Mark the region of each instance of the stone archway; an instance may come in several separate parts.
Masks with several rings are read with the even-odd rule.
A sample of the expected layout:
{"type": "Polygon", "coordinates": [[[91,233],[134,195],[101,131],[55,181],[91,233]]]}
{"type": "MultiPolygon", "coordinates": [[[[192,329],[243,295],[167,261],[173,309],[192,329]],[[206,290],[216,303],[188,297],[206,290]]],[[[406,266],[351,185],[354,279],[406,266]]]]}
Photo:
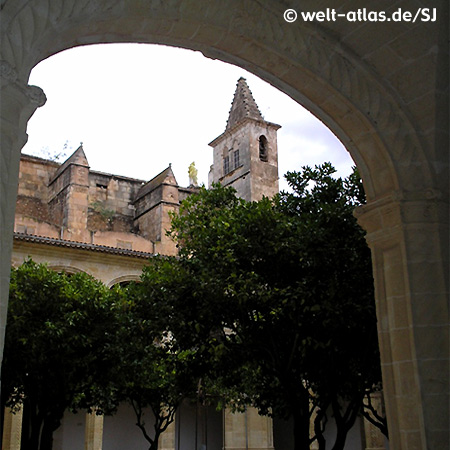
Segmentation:
{"type": "MultiPolygon", "coordinates": [[[[9,265],[20,149],[26,141],[26,123],[37,107],[45,104],[45,95],[39,88],[26,85],[30,71],[41,60],[64,49],[79,45],[106,42],[136,42],[159,43],[200,50],[207,56],[236,64],[270,82],[312,111],[338,136],[352,155],[362,174],[369,202],[358,214],[360,222],[367,231],[373,257],[382,362],[392,449],[449,448],[448,227],[448,14],[448,1],[438,0],[438,22],[425,24],[389,23],[376,27],[371,23],[332,22],[287,24],[283,19],[284,2],[263,0],[230,0],[225,8],[220,0],[1,0],[1,147],[0,186],[2,334],[6,315],[9,265]]],[[[403,0],[397,3],[405,10],[418,9],[415,0],[403,0]]],[[[317,9],[313,0],[304,0],[301,8],[313,11],[317,9]]],[[[377,1],[369,0],[366,9],[377,10],[377,1]]],[[[330,0],[330,8],[342,2],[330,0]]]]}

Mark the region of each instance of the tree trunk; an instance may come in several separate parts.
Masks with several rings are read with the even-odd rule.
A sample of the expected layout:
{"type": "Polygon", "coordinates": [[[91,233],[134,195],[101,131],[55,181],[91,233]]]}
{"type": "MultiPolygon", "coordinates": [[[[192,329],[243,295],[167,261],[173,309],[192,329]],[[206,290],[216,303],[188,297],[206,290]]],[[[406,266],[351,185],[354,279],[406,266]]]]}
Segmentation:
{"type": "Polygon", "coordinates": [[[159,445],[159,441],[160,433],[157,432],[155,435],[154,439],[151,443],[149,450],[158,450],[159,445]]]}
{"type": "Polygon", "coordinates": [[[50,414],[45,418],[44,423],[42,429],[39,450],[52,450],[53,444],[53,434],[56,429],[59,428],[63,414],[58,416],[50,414]]]}
{"type": "Polygon", "coordinates": [[[45,417],[33,401],[26,399],[23,406],[24,410],[22,430],[21,450],[52,450],[53,442],[53,433],[60,426],[64,411],[59,411],[54,414],[48,413],[45,417]]]}
{"type": "Polygon", "coordinates": [[[41,429],[43,425],[43,417],[40,415],[36,406],[30,399],[26,399],[23,406],[24,410],[22,428],[21,450],[39,450],[39,443],[40,439],[41,429]]]}
{"type": "Polygon", "coordinates": [[[355,423],[358,413],[361,408],[361,403],[358,401],[351,401],[346,407],[343,414],[341,414],[341,410],[338,399],[334,399],[332,402],[333,413],[335,418],[337,429],[337,433],[334,445],[331,450],[344,450],[346,440],[348,432],[352,428],[355,423]]]}
{"type": "Polygon", "coordinates": [[[344,426],[342,426],[338,428],[335,442],[333,448],[333,450],[344,450],[346,440],[349,429],[344,426]]]}
{"type": "Polygon", "coordinates": [[[308,391],[307,393],[306,389],[304,393],[303,391],[297,399],[298,403],[294,406],[293,410],[294,430],[294,450],[309,450],[310,442],[310,438],[309,434],[310,428],[309,397],[308,391]]]}

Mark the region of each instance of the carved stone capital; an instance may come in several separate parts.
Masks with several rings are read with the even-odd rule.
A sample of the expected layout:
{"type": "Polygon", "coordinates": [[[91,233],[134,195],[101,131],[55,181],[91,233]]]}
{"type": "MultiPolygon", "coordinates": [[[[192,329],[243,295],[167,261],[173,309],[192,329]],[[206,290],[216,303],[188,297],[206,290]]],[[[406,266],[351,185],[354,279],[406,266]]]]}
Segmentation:
{"type": "Polygon", "coordinates": [[[36,86],[27,86],[26,89],[26,94],[27,96],[33,104],[36,104],[36,108],[39,107],[43,106],[46,102],[47,98],[44,92],[40,87],[36,86]]]}
{"type": "Polygon", "coordinates": [[[366,230],[367,234],[366,238],[369,244],[387,242],[410,227],[421,228],[428,226],[448,227],[449,222],[448,209],[448,200],[443,192],[435,189],[420,190],[422,191],[409,192],[400,190],[394,191],[391,195],[380,198],[356,209],[354,214],[357,219],[359,224],[366,230]]]}
{"type": "Polygon", "coordinates": [[[17,90],[19,94],[25,94],[26,98],[35,106],[35,108],[42,106],[46,103],[46,97],[44,91],[40,87],[34,86],[30,86],[25,83],[20,81],[18,77],[17,71],[13,68],[9,62],[2,60],[0,63],[0,79],[2,88],[12,85],[17,90]]]}

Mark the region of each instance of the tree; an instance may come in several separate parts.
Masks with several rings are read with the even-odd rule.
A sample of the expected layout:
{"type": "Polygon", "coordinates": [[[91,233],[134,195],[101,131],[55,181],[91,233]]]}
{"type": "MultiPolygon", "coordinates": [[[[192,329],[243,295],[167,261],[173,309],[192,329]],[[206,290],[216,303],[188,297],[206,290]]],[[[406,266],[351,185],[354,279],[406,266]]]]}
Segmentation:
{"type": "Polygon", "coordinates": [[[117,348],[120,361],[109,376],[118,402],[127,401],[132,407],[136,416],[136,423],[149,445],[149,450],[158,450],[160,436],[174,420],[176,411],[183,400],[196,395],[198,379],[195,370],[196,349],[180,350],[166,328],[167,320],[164,314],[164,305],[157,288],[162,282],[166,287],[169,281],[164,278],[165,260],[155,260],[153,264],[148,265],[144,270],[142,283],[133,283],[121,288],[115,288],[116,301],[122,305],[120,324],[117,329],[117,348]],[[149,420],[152,424],[153,432],[149,428],[149,420]]]}
{"type": "MultiPolygon", "coordinates": [[[[347,179],[333,178],[335,170],[329,163],[313,168],[306,167],[299,173],[288,173],[286,177],[293,193],[281,192],[278,207],[287,214],[300,220],[300,235],[303,239],[302,252],[308,262],[309,286],[315,289],[314,294],[322,309],[319,316],[323,322],[318,339],[325,343],[314,355],[324,363],[311,365],[314,370],[310,374],[314,396],[318,409],[317,421],[326,420],[326,411],[330,407],[337,427],[337,435],[333,450],[343,448],[347,434],[359,414],[369,415],[363,401],[381,384],[381,380],[370,252],[365,242],[363,230],[358,226],[353,214],[354,208],[366,202],[361,180],[356,169],[347,179]]],[[[321,448],[325,448],[319,425],[315,429],[321,448]]],[[[383,432],[387,432],[384,420],[374,422],[383,432]]]]}
{"type": "Polygon", "coordinates": [[[69,275],[52,271],[45,264],[36,264],[30,258],[16,269],[12,268],[9,305],[2,370],[2,403],[14,409],[24,405],[24,418],[22,448],[29,450],[48,450],[52,448],[53,433],[59,426],[65,410],[82,408],[89,409],[97,407],[107,411],[111,406],[108,392],[93,381],[102,379],[110,370],[108,353],[110,346],[109,339],[114,330],[114,310],[109,292],[103,284],[83,273],[69,275]]]}
{"type": "Polygon", "coordinates": [[[332,408],[339,431],[333,450],[343,448],[347,432],[362,411],[364,395],[371,390],[380,379],[372,278],[369,251],[364,241],[364,234],[353,217],[353,208],[364,201],[362,185],[356,172],[345,180],[332,178],[334,170],[328,163],[314,169],[304,168],[302,172],[286,175],[294,193],[283,193],[273,201],[247,202],[236,198],[233,189],[216,186],[210,190],[203,189],[183,202],[178,214],[173,217],[170,235],[177,240],[180,251],[179,263],[190,275],[190,288],[185,295],[172,297],[174,311],[183,311],[190,320],[174,323],[173,335],[193,334],[189,346],[197,339],[199,348],[206,347],[205,354],[214,355],[210,360],[212,370],[211,385],[235,405],[254,404],[262,414],[294,418],[296,450],[308,448],[314,438],[324,447],[323,429],[328,409],[332,408]],[[316,437],[309,437],[309,420],[314,409],[317,413],[316,437]]]}

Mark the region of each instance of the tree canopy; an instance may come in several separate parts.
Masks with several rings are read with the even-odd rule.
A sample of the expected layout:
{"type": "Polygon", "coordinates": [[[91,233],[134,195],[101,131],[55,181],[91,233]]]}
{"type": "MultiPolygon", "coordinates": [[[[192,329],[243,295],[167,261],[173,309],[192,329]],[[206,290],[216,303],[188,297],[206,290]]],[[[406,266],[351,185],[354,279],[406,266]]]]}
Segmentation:
{"type": "MultiPolygon", "coordinates": [[[[148,290],[142,295],[141,285],[117,286],[111,290],[85,273],[72,274],[58,273],[29,259],[11,273],[10,297],[2,373],[2,406],[10,406],[13,411],[19,407],[24,406],[24,432],[22,436],[22,448],[29,450],[52,450],[53,432],[60,426],[65,410],[75,411],[80,409],[96,413],[113,414],[122,402],[129,402],[135,411],[137,424],[152,450],[157,450],[160,436],[174,419],[175,412],[183,398],[196,396],[198,379],[195,370],[195,349],[181,350],[175,346],[176,341],[168,338],[160,310],[155,308],[155,299],[148,290]]],[[[164,280],[163,273],[155,268],[154,273],[164,280]]]]}
{"type": "Polygon", "coordinates": [[[101,380],[110,369],[108,352],[110,337],[113,333],[114,312],[106,286],[82,272],[71,275],[58,273],[49,269],[46,265],[27,260],[20,267],[12,269],[8,315],[2,371],[2,406],[9,406],[13,409],[24,403],[24,431],[22,440],[24,448],[46,450],[52,447],[53,433],[59,426],[65,410],[88,409],[95,406],[106,410],[110,407],[108,393],[92,380],[101,380]]]}
{"type": "Polygon", "coordinates": [[[118,320],[116,354],[119,361],[109,376],[118,403],[127,401],[132,407],[136,416],[136,423],[149,445],[150,450],[158,450],[160,436],[174,420],[176,411],[185,398],[196,398],[198,379],[196,369],[196,349],[180,349],[176,344],[176,340],[171,337],[166,326],[167,320],[164,314],[165,310],[154,286],[159,282],[166,286],[168,282],[164,277],[163,271],[159,268],[164,261],[156,259],[147,270],[154,275],[152,280],[146,280],[143,276],[143,283],[132,283],[126,286],[115,288],[114,294],[122,306],[118,320]]]}
{"type": "Polygon", "coordinates": [[[314,438],[325,449],[323,430],[330,407],[339,432],[333,450],[343,448],[346,436],[358,414],[362,413],[364,396],[380,383],[380,373],[370,253],[361,230],[353,216],[353,209],[364,201],[362,184],[356,171],[347,179],[333,178],[334,169],[329,163],[286,175],[292,192],[284,192],[272,200],[266,198],[258,202],[247,202],[236,197],[233,189],[217,185],[209,190],[204,189],[186,199],[173,219],[170,234],[179,244],[179,259],[171,262],[189,275],[185,276],[189,289],[180,295],[170,295],[165,304],[172,304],[172,313],[185,318],[172,325],[173,336],[189,334],[189,346],[195,345],[211,357],[209,379],[211,392],[219,394],[230,404],[237,406],[247,403],[256,406],[261,413],[285,418],[294,417],[296,449],[307,449],[314,438]],[[314,411],[316,415],[316,436],[309,437],[309,420],[314,411]]]}

